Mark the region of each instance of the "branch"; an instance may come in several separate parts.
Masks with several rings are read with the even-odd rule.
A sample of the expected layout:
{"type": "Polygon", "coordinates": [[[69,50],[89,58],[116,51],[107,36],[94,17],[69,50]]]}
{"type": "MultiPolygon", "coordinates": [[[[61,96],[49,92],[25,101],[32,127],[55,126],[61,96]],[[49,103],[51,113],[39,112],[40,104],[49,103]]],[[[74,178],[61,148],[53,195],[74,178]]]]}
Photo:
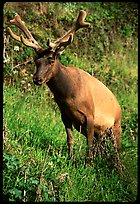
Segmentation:
{"type": "Polygon", "coordinates": [[[33,62],[33,59],[29,60],[23,63],[21,63],[13,67],[12,66],[12,70],[20,66],[25,65],[31,62],[33,62]]]}

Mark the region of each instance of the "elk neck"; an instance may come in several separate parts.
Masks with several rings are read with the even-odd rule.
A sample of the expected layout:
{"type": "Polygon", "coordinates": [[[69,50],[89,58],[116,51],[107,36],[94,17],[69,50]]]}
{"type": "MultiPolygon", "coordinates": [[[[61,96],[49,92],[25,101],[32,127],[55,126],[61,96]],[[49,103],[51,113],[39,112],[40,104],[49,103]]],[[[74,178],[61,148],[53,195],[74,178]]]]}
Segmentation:
{"type": "Polygon", "coordinates": [[[58,59],[56,59],[53,69],[54,71],[53,76],[47,83],[48,86],[54,95],[55,99],[60,99],[64,98],[63,99],[67,97],[70,93],[72,89],[71,88],[71,82],[68,75],[64,71],[66,67],[60,63],[58,59]]]}

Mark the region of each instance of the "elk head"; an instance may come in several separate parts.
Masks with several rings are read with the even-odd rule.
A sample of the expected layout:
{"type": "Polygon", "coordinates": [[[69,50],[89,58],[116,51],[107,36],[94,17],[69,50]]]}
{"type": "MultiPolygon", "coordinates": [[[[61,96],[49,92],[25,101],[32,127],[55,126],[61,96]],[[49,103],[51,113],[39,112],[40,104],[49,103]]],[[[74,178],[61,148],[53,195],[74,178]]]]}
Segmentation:
{"type": "Polygon", "coordinates": [[[47,44],[48,48],[46,49],[42,48],[38,43],[33,37],[31,33],[25,25],[25,23],[23,22],[18,14],[16,14],[14,19],[9,21],[13,24],[17,26],[24,32],[28,39],[28,40],[23,37],[23,35],[19,36],[15,35],[10,28],[8,28],[10,34],[15,40],[20,41],[26,46],[34,48],[37,54],[37,58],[35,60],[36,67],[37,69],[35,74],[34,75],[33,79],[34,83],[38,85],[42,85],[44,83],[49,81],[54,75],[57,71],[58,67],[57,63],[57,59],[58,57],[68,45],[72,42],[74,33],[81,28],[88,27],[91,25],[88,23],[84,22],[84,20],[86,16],[86,12],[82,10],[81,10],[77,19],[72,28],[63,36],[59,39],[52,43],[50,39],[47,40],[47,44]]]}

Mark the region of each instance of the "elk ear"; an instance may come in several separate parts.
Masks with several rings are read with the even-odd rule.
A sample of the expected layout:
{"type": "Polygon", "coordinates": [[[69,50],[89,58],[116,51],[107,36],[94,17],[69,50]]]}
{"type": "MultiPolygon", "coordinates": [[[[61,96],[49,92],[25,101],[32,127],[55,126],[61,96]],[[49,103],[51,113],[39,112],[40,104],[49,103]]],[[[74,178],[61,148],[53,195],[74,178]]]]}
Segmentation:
{"type": "Polygon", "coordinates": [[[61,47],[55,51],[55,55],[58,56],[62,54],[65,48],[63,45],[62,47],[61,47]]]}

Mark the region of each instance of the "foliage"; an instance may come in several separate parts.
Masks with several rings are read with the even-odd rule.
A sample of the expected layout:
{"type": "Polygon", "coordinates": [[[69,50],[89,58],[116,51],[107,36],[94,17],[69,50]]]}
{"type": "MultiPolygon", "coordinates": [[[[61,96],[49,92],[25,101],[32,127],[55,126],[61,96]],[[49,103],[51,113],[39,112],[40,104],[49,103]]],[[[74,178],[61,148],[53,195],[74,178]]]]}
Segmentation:
{"type": "MultiPolygon", "coordinates": [[[[137,82],[138,78],[137,69],[138,59],[137,55],[138,51],[137,33],[138,27],[138,4],[134,2],[44,2],[6,2],[4,5],[4,62],[4,68],[3,105],[4,109],[3,126],[3,201],[7,202],[11,201],[22,202],[65,202],[89,201],[96,202],[112,202],[116,201],[121,202],[134,202],[137,198],[137,164],[138,106],[137,82]],[[66,66],[71,64],[84,70],[96,77],[109,87],[116,96],[122,108],[122,147],[119,153],[125,168],[124,174],[122,174],[115,168],[110,168],[112,165],[111,159],[107,159],[104,155],[98,155],[95,162],[86,166],[86,138],[74,129],[75,142],[73,159],[69,161],[68,157],[65,130],[63,126],[58,108],[49,89],[44,85],[40,87],[35,86],[32,82],[32,78],[34,71],[34,64],[33,59],[35,52],[31,49],[12,39],[8,34],[7,28],[9,25],[9,20],[13,18],[15,13],[19,13],[39,43],[45,47],[48,38],[57,39],[68,30],[77,16],[80,9],[86,10],[87,14],[86,21],[91,23],[91,28],[78,31],[74,38],[73,42],[60,57],[60,61],[66,66]]],[[[11,26],[12,30],[19,35],[20,31],[15,26],[11,26]]]]}

